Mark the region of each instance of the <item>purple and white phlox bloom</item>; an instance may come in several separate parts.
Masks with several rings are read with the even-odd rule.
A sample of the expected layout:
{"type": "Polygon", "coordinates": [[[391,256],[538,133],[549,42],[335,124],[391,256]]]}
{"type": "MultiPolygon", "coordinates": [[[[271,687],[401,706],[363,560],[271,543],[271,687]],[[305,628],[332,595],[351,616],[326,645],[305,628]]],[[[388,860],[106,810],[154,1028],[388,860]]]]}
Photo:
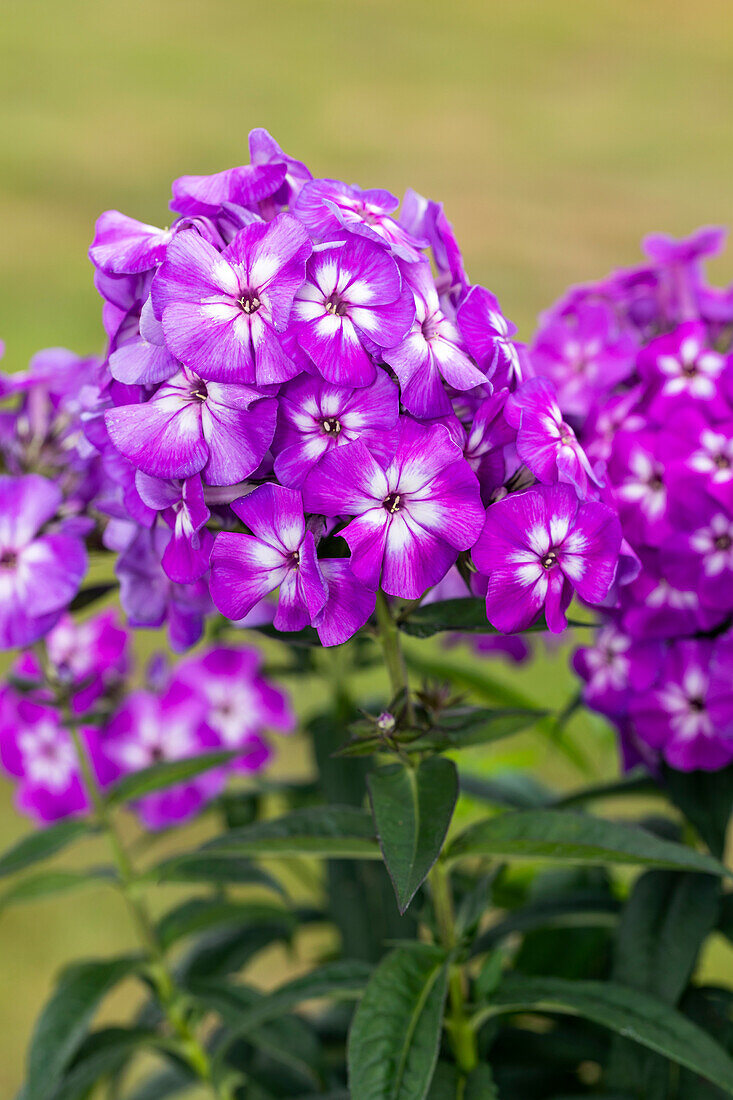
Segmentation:
{"type": "Polygon", "coordinates": [[[584,303],[574,316],[572,325],[564,321],[554,321],[543,327],[531,348],[531,360],[537,374],[550,378],[557,390],[559,404],[566,416],[584,417],[592,403],[630,376],[634,369],[637,345],[630,333],[618,331],[613,313],[604,303],[584,303]]]}
{"type": "Polygon", "coordinates": [[[361,236],[382,246],[386,244],[395,255],[409,262],[420,260],[420,249],[428,243],[414,236],[392,216],[399,205],[399,200],[386,190],[365,190],[331,179],[317,179],[306,183],[301,190],[292,210],[308,228],[316,239],[323,241],[332,239],[344,231],[361,236]]]}
{"type": "Polygon", "coordinates": [[[647,691],[635,695],[630,704],[630,715],[637,733],[647,744],[660,751],[671,766],[685,771],[694,769],[715,770],[733,762],[733,682],[730,675],[733,645],[730,637],[714,640],[680,640],[672,642],[654,685],[647,691]]]}
{"type": "Polygon", "coordinates": [[[242,750],[242,755],[234,760],[230,766],[246,772],[258,771],[272,756],[266,734],[271,731],[287,733],[295,729],[296,721],[289,698],[261,675],[262,656],[254,649],[217,647],[182,663],[176,670],[175,680],[193,682],[206,701],[205,723],[216,733],[221,749],[242,750]]]}
{"type": "Polygon", "coordinates": [[[587,704],[607,715],[613,716],[625,714],[633,693],[648,689],[657,675],[664,648],[659,642],[637,643],[613,623],[608,623],[599,630],[591,645],[577,649],[573,655],[573,667],[585,682],[583,695],[587,704]]]}
{"type": "Polygon", "coordinates": [[[285,182],[288,166],[283,162],[265,162],[231,168],[211,175],[181,177],[173,182],[171,208],[180,214],[195,217],[201,215],[216,216],[225,205],[248,207],[272,196],[285,182]]]}
{"type": "Polygon", "coordinates": [[[119,343],[109,357],[109,370],[114,379],[124,384],[152,385],[167,380],[181,368],[179,362],[170,352],[166,344],[162,324],[154,315],[150,298],[147,298],[140,312],[138,330],[128,341],[119,343]]]}
{"type": "Polygon", "coordinates": [[[725,610],[733,608],[733,484],[729,483],[706,492],[698,478],[688,478],[672,484],[671,492],[670,517],[673,533],[663,544],[661,550],[661,561],[665,576],[677,588],[696,591],[703,606],[725,610]]]}
{"type": "Polygon", "coordinates": [[[185,651],[197,642],[202,635],[205,615],[211,611],[211,601],[207,584],[204,579],[185,584],[177,583],[166,574],[162,564],[163,555],[173,535],[164,527],[159,526],[151,529],[133,527],[129,539],[123,546],[114,569],[120,584],[120,602],[132,627],[158,628],[167,622],[171,647],[177,652],[185,651]]]}
{"type": "Polygon", "coordinates": [[[470,289],[458,308],[457,315],[457,324],[466,346],[488,379],[492,380],[497,387],[512,386],[522,380],[522,368],[518,348],[512,338],[516,332],[516,326],[505,317],[495,296],[484,287],[477,285],[470,289]]]}
{"type": "Polygon", "coordinates": [[[373,589],[380,585],[388,594],[410,599],[417,598],[443,577],[461,550],[470,549],[480,532],[484,516],[477,479],[443,425],[427,428],[403,417],[398,447],[390,464],[384,469],[360,441],[330,452],[307,478],[303,493],[309,511],[331,517],[353,516],[351,522],[339,532],[351,548],[350,566],[358,579],[373,589]]]}
{"type": "Polygon", "coordinates": [[[44,534],[44,529],[57,514],[62,504],[62,494],[57,485],[33,473],[22,477],[0,476],[0,649],[30,645],[48,632],[77,593],[87,567],[87,558],[83,542],[74,534],[64,532],[63,522],[44,534]]]}
{"type": "MultiPolygon", "coordinates": [[[[201,692],[175,679],[161,696],[145,691],[132,692],[106,727],[103,742],[103,753],[122,776],[160,763],[182,760],[216,750],[221,745],[218,736],[207,723],[208,704],[201,692]]],[[[168,789],[148,795],[133,805],[144,824],[150,829],[157,830],[189,818],[199,811],[203,805],[221,791],[226,781],[225,768],[217,768],[168,789]]]]}
{"type": "Polygon", "coordinates": [[[680,440],[671,434],[647,431],[619,431],[614,439],[608,465],[608,478],[613,490],[613,497],[619,512],[625,533],[635,548],[642,545],[659,546],[671,531],[668,517],[670,465],[679,455],[683,445],[680,440]]]}
{"type": "Polygon", "coordinates": [[[292,312],[292,321],[297,342],[313,361],[323,377],[328,381],[341,386],[366,386],[376,378],[377,368],[370,354],[371,347],[388,348],[398,343],[411,327],[415,314],[414,300],[408,287],[404,287],[397,263],[385,249],[362,237],[351,236],[348,240],[317,247],[308,262],[306,280],[297,293],[292,312]]]}
{"type": "Polygon", "coordinates": [[[243,227],[221,254],[195,232],[179,233],[171,244],[153,285],[153,306],[162,323],[168,347],[177,358],[201,376],[212,381],[264,385],[280,383],[294,376],[298,369],[281,346],[280,336],[287,328],[294,296],[304,280],[305,262],[311,251],[311,242],[303,226],[290,215],[282,214],[269,223],[256,223],[243,227]]]}
{"type": "Polygon", "coordinates": [[[150,508],[160,512],[172,533],[161,557],[162,568],[170,579],[181,584],[193,583],[207,573],[213,542],[213,536],[206,526],[211,514],[205,502],[204,492],[200,477],[196,476],[182,481],[162,481],[137,471],[136,484],[141,497],[150,508]]]}
{"type": "Polygon", "coordinates": [[[470,285],[466,274],[460,249],[452,226],[446,216],[442,204],[426,198],[410,188],[405,194],[400,215],[400,222],[414,238],[428,241],[436,271],[436,287],[443,309],[453,314],[459,302],[465,295],[470,285]]]}
{"type": "Polygon", "coordinates": [[[105,412],[105,423],[114,446],[128,459],[146,474],[162,479],[189,478],[200,472],[209,485],[232,485],[244,479],[259,466],[274,437],[277,411],[276,403],[248,385],[205,381],[185,367],[156,391],[149,401],[118,406],[105,412]]]}
{"type": "Polygon", "coordinates": [[[278,608],[274,618],[274,626],[280,630],[298,630],[310,624],[324,606],[327,598],[327,586],[318,564],[313,533],[307,530],[300,491],[276,485],[263,485],[232,505],[232,510],[251,533],[223,532],[217,535],[211,557],[211,595],[218,609],[233,621],[241,619],[270,592],[279,589],[278,608]]]}
{"type": "Polygon", "coordinates": [[[614,579],[621,542],[620,524],[612,510],[599,502],[580,503],[571,486],[539,486],[505,498],[489,507],[484,528],[472,552],[473,561],[480,573],[488,576],[487,613],[489,621],[499,630],[509,633],[530,627],[544,607],[548,629],[556,634],[566,627],[565,611],[574,592],[587,603],[596,604],[604,599],[614,579]]]}
{"type": "MultiPolygon", "coordinates": [[[[18,781],[15,800],[18,809],[40,824],[47,824],[68,816],[83,813],[90,807],[75,746],[71,736],[54,709],[37,704],[20,696],[10,687],[0,692],[0,761],[7,772],[18,781]]],[[[98,781],[104,786],[112,774],[99,755],[99,740],[96,730],[81,728],[80,737],[88,752],[98,781]]]]}
{"type": "Polygon", "coordinates": [[[641,376],[653,384],[662,398],[683,398],[709,402],[718,396],[718,382],[726,364],[725,357],[709,347],[704,326],[696,322],[689,322],[679,326],[676,330],[653,341],[640,353],[638,363],[641,376]]]}
{"type": "Polygon", "coordinates": [[[443,382],[460,392],[486,383],[486,376],[472,361],[466,353],[460,333],[455,323],[442,312],[429,266],[421,263],[405,267],[405,280],[413,292],[415,305],[415,320],[409,334],[398,344],[383,351],[383,358],[394,370],[400,383],[402,405],[416,417],[427,418],[442,416],[453,410],[443,382]]]}
{"type": "Polygon", "coordinates": [[[279,400],[279,422],[273,447],[276,456],[274,471],[281,483],[294,488],[300,487],[309,471],[328,451],[360,439],[380,463],[386,464],[393,453],[397,442],[397,425],[399,413],[399,391],[385,372],[380,371],[370,385],[355,389],[334,386],[314,377],[298,378],[284,387],[279,400]]]}
{"type": "Polygon", "coordinates": [[[105,272],[116,275],[135,275],[152,270],[162,262],[174,232],[169,228],[162,229],[139,221],[115,210],[108,210],[101,215],[96,223],[94,239],[89,251],[90,259],[95,266],[105,272]]]}
{"type": "Polygon", "coordinates": [[[563,419],[552,384],[545,379],[535,378],[525,382],[507,399],[505,413],[508,423],[517,430],[516,448],[520,458],[542,483],[549,484],[556,482],[567,483],[573,486],[581,498],[588,496],[591,486],[601,484],[572,429],[563,419]]]}

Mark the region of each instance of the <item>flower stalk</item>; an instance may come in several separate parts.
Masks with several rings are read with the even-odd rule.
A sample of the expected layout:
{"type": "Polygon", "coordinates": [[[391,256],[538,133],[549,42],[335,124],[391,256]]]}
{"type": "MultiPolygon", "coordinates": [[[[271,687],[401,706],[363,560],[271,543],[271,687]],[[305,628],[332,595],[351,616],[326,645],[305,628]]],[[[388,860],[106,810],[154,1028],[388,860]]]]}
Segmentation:
{"type": "Polygon", "coordinates": [[[148,970],[161,1010],[179,1044],[179,1050],[196,1076],[209,1087],[216,1100],[228,1100],[229,1093],[214,1080],[211,1061],[207,1052],[190,1025],[186,1014],[183,994],[177,986],[161,945],[146,903],[140,895],[136,873],[113,816],[102,795],[76,722],[72,718],[68,706],[65,706],[67,725],[75,747],[86,788],[93,806],[97,823],[106,836],[118,875],[118,887],[125,902],[138,938],[147,958],[148,970]]]}
{"type": "MultiPolygon", "coordinates": [[[[445,1022],[456,1063],[463,1079],[476,1068],[478,1061],[476,1034],[466,1011],[466,1003],[468,992],[466,975],[463,966],[451,961],[449,979],[449,1009],[445,1022]]],[[[398,629],[386,596],[380,589],[377,595],[376,611],[377,631],[389,677],[393,696],[404,690],[408,720],[412,722],[413,714],[408,673],[398,629]]],[[[449,955],[455,952],[457,944],[454,907],[449,875],[440,857],[427,876],[432,899],[438,940],[449,955]]]]}

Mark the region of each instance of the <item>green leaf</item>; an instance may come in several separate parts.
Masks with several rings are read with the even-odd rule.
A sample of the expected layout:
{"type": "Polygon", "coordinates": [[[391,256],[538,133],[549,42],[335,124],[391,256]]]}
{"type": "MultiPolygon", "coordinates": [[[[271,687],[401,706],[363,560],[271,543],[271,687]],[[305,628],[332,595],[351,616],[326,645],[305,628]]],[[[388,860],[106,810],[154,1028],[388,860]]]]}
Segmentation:
{"type": "Polygon", "coordinates": [[[469,597],[440,601],[416,607],[399,621],[399,628],[406,633],[419,638],[427,638],[444,631],[454,631],[465,633],[496,634],[495,630],[488,621],[486,613],[486,603],[484,599],[476,597],[469,597]]]}
{"type": "Polygon", "coordinates": [[[178,967],[178,977],[182,985],[192,987],[197,982],[210,980],[236,971],[250,962],[255,956],[275,943],[290,944],[293,932],[293,915],[283,909],[282,915],[275,921],[271,915],[259,923],[255,922],[251,913],[248,924],[244,927],[239,925],[221,925],[209,930],[198,938],[178,967]]]}
{"type": "Polygon", "coordinates": [[[144,1048],[155,1046],[158,1039],[156,1033],[144,1028],[109,1027],[91,1033],[81,1047],[58,1088],[52,1093],[52,1100],[76,1100],[87,1095],[88,1091],[104,1077],[120,1071],[133,1054],[144,1048]]]}
{"type": "Polygon", "coordinates": [[[659,838],[640,828],[568,811],[554,810],[529,810],[506,813],[477,823],[458,836],[448,848],[447,855],[449,859],[471,856],[511,857],[562,861],[591,864],[618,863],[727,875],[727,870],[715,859],[683,845],[659,838]]]}
{"type": "Polygon", "coordinates": [[[444,751],[493,742],[512,735],[532,726],[548,712],[536,709],[464,707],[443,711],[436,727],[405,743],[409,751],[444,751]]]}
{"type": "Polygon", "coordinates": [[[399,911],[403,914],[438,857],[449,827],[458,794],[458,778],[454,762],[435,755],[424,760],[415,769],[401,764],[389,766],[369,775],[367,780],[379,843],[395,890],[399,911]]]}
{"type": "Polygon", "coordinates": [[[116,877],[112,868],[94,868],[82,871],[66,870],[49,870],[24,878],[0,895],[0,911],[9,906],[33,901],[47,897],[70,892],[77,889],[96,885],[103,881],[114,882],[116,877]]]}
{"type": "Polygon", "coordinates": [[[459,1074],[456,1066],[450,1062],[439,1060],[436,1065],[426,1100],[455,1100],[459,1093],[459,1074]]]}
{"type": "Polygon", "coordinates": [[[464,1093],[464,1100],[499,1100],[499,1095],[490,1067],[485,1064],[477,1067],[467,1078],[464,1093]]]}
{"type": "Polygon", "coordinates": [[[460,787],[461,794],[495,806],[511,809],[523,809],[544,808],[550,805],[553,797],[552,792],[527,772],[510,770],[485,778],[459,771],[460,787]]]}
{"type": "Polygon", "coordinates": [[[74,964],[62,972],[55,990],[36,1023],[28,1056],[24,1100],[46,1100],[51,1097],[71,1059],[84,1039],[90,1022],[101,1000],[119,982],[136,971],[141,964],[138,955],[104,960],[96,960],[74,964]]]}
{"type": "Polygon", "coordinates": [[[429,1089],[439,1050],[447,982],[448,967],[445,955],[440,949],[422,945],[411,948],[399,948],[388,954],[377,969],[367,987],[353,1019],[348,1044],[349,1083],[352,1100],[424,1100],[429,1089]]]}
{"type": "Polygon", "coordinates": [[[125,1096],[125,1100],[166,1100],[170,1097],[177,1096],[190,1091],[195,1081],[187,1067],[175,1065],[159,1071],[139,1084],[134,1090],[125,1096]]]}
{"type": "Polygon", "coordinates": [[[206,883],[218,885],[242,884],[263,886],[282,895],[284,891],[282,885],[270,874],[250,861],[236,856],[228,855],[217,856],[209,852],[205,854],[199,851],[187,853],[169,858],[147,872],[145,876],[159,884],[180,883],[206,883]]]}
{"type": "Polygon", "coordinates": [[[240,929],[250,924],[261,924],[272,923],[276,926],[281,926],[288,920],[295,924],[295,916],[280,906],[234,901],[218,897],[188,899],[163,916],[157,925],[157,935],[165,951],[182,938],[225,924],[236,924],[240,929]]]}
{"type": "Polygon", "coordinates": [[[322,966],[301,977],[295,979],[252,1002],[247,991],[242,995],[241,987],[231,984],[199,982],[192,987],[196,994],[214,1005],[223,1016],[227,1018],[238,1034],[242,1035],[266,1022],[276,1019],[304,1001],[322,998],[337,1000],[355,1000],[362,994],[372,973],[372,967],[360,961],[340,960],[322,966]]]}
{"type": "Polygon", "coordinates": [[[372,819],[369,813],[355,807],[333,806],[309,807],[294,811],[282,817],[261,822],[223,834],[206,844],[201,852],[231,853],[238,856],[264,858],[281,857],[315,856],[336,859],[381,859],[381,853],[375,837],[372,819]]]}
{"type": "Polygon", "coordinates": [[[118,805],[170,787],[186,781],[229,762],[238,755],[237,751],[221,750],[190,758],[161,762],[125,776],[110,789],[106,797],[107,804],[111,806],[118,805]]]}
{"type": "MultiPolygon", "coordinates": [[[[474,693],[478,698],[501,707],[529,710],[538,710],[537,701],[516,688],[491,675],[486,669],[486,662],[479,668],[465,660],[459,664],[442,656],[440,660],[430,659],[409,650],[405,654],[408,667],[422,676],[441,681],[448,681],[457,687],[474,693]]],[[[536,731],[568,759],[585,775],[592,775],[595,769],[588,757],[573,741],[554,715],[539,718],[535,725],[536,731]]]]}
{"type": "Polygon", "coordinates": [[[513,975],[493,994],[490,1006],[480,1012],[480,1019],[485,1020],[496,1014],[523,1012],[556,1012],[579,1016],[605,1027],[697,1073],[723,1088],[728,1095],[733,1095],[733,1062],[726,1052],[702,1030],[679,1012],[647,994],[608,982],[524,978],[513,975]]]}
{"type": "MultiPolygon", "coordinates": [[[[720,885],[718,878],[665,871],[650,871],[639,878],[623,911],[617,933],[612,979],[621,984],[650,994],[671,1005],[677,1004],[690,978],[701,946],[715,925],[719,909],[720,885]]],[[[668,1066],[656,1056],[642,1051],[626,1040],[616,1039],[612,1046],[607,1068],[607,1084],[615,1088],[646,1096],[654,1094],[653,1080],[662,1082],[658,1087],[663,1091],[668,1075],[668,1066]]]]}
{"type": "Polygon", "coordinates": [[[663,772],[663,780],[669,796],[694,826],[714,856],[722,858],[724,852],[728,825],[733,807],[733,765],[714,772],[697,771],[681,772],[666,767],[663,772]]]}
{"type": "Polygon", "coordinates": [[[87,821],[77,818],[67,818],[45,828],[35,830],[24,837],[0,857],[0,878],[15,873],[55,855],[81,836],[91,834],[94,830],[87,821]]]}
{"type": "Polygon", "coordinates": [[[80,611],[105,598],[118,588],[117,581],[87,586],[81,589],[69,606],[69,610],[73,612],[80,611]]]}
{"type": "Polygon", "coordinates": [[[619,779],[611,782],[596,784],[558,796],[548,801],[548,806],[559,808],[585,804],[589,802],[621,797],[642,795],[646,797],[662,794],[658,783],[644,769],[637,772],[632,771],[619,779]]]}

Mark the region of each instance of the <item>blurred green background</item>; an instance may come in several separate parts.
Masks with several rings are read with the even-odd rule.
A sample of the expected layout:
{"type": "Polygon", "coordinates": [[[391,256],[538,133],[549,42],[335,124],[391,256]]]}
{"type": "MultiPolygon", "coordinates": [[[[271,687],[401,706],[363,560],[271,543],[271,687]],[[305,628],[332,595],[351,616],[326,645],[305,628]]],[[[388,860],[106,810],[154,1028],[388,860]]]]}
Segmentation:
{"type": "MultiPolygon", "coordinates": [[[[170,181],[180,174],[210,172],[247,160],[247,130],[261,124],[315,172],[401,193],[408,185],[443,202],[461,240],[471,278],[490,286],[527,338],[536,314],[569,284],[636,260],[640,236],[655,229],[684,234],[701,223],[730,222],[733,169],[733,9],[728,0],[535,0],[434,2],[429,0],[128,0],[3,0],[0,9],[0,334],[7,343],[5,366],[18,370],[36,348],[63,343],[85,354],[101,349],[100,309],[86,255],[96,216],[110,206],[156,224],[166,224],[170,181]]],[[[0,1098],[10,1097],[18,1083],[29,1029],[58,966],[69,957],[109,951],[129,934],[116,899],[90,894],[0,914],[0,1098]]],[[[549,704],[562,704],[572,690],[562,653],[543,661],[526,689],[549,704]]],[[[10,790],[0,789],[1,846],[25,828],[10,809],[10,790]]],[[[615,766],[607,741],[588,728],[599,772],[615,766]]],[[[550,767],[545,751],[528,744],[525,757],[542,771],[550,767]]],[[[713,273],[730,281],[733,263],[723,258],[713,273]]],[[[279,766],[288,771],[299,750],[294,744],[279,766]]]]}

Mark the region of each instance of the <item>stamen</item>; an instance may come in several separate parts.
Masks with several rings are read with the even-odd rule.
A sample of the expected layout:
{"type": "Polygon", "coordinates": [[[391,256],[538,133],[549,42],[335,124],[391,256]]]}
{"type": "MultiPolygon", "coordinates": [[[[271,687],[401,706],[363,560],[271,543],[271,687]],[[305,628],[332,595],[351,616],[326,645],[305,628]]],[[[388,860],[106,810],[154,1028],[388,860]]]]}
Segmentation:
{"type": "Polygon", "coordinates": [[[555,550],[550,550],[541,560],[542,565],[547,571],[557,563],[557,556],[555,550]]]}
{"type": "Polygon", "coordinates": [[[206,383],[199,379],[194,385],[191,391],[191,397],[195,398],[203,402],[206,401],[209,395],[206,383]]]}
{"type": "Polygon", "coordinates": [[[401,508],[401,497],[399,493],[392,492],[382,502],[384,510],[391,514],[395,514],[401,508]]]}
{"type": "Polygon", "coordinates": [[[346,313],[346,304],[335,292],[324,302],[325,310],[335,316],[344,316],[346,313]]]}
{"type": "Polygon", "coordinates": [[[715,548],[719,550],[729,550],[733,542],[733,540],[730,535],[724,534],[715,538],[714,543],[715,548]]]}
{"type": "Polygon", "coordinates": [[[321,421],[322,429],[327,435],[338,436],[342,428],[339,420],[334,417],[326,418],[321,421]]]}
{"type": "Polygon", "coordinates": [[[257,312],[261,305],[261,302],[254,292],[249,292],[238,299],[238,303],[243,311],[248,315],[257,312]]]}

